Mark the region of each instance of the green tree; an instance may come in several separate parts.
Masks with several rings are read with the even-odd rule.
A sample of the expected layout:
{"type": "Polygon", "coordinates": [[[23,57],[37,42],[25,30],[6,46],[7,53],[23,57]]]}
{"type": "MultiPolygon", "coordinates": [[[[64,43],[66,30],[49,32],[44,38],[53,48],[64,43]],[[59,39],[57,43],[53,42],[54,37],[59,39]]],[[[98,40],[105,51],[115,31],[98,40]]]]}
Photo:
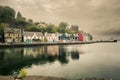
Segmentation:
{"type": "Polygon", "coordinates": [[[58,32],[61,33],[65,33],[68,25],[66,22],[60,22],[58,26],[58,32]]]}
{"type": "Polygon", "coordinates": [[[4,41],[3,37],[4,33],[4,28],[6,28],[10,26],[6,23],[1,23],[0,26],[0,42],[3,42],[4,41]]]}
{"type": "Polygon", "coordinates": [[[46,31],[46,32],[51,33],[55,33],[57,31],[55,25],[51,24],[49,24],[48,26],[47,24],[46,31]]]}
{"type": "Polygon", "coordinates": [[[74,34],[69,27],[68,29],[67,27],[66,32],[66,33],[73,34],[74,34]]]}
{"type": "Polygon", "coordinates": [[[4,28],[8,28],[10,26],[6,23],[1,23],[0,26],[0,35],[3,35],[4,33],[4,28]]]}
{"type": "Polygon", "coordinates": [[[26,18],[21,16],[23,15],[19,12],[17,14],[16,21],[16,25],[21,26],[19,27],[25,28],[23,27],[27,24],[26,19],[26,18]]]}
{"type": "Polygon", "coordinates": [[[40,28],[34,24],[30,24],[30,23],[25,26],[25,27],[27,31],[36,31],[34,32],[39,31],[40,31],[40,28]]]}
{"type": "Polygon", "coordinates": [[[20,22],[26,22],[26,18],[24,16],[23,18],[20,12],[18,12],[17,15],[16,20],[20,22]]]}
{"type": "Polygon", "coordinates": [[[0,23],[7,23],[5,22],[9,23],[13,22],[15,19],[15,13],[14,9],[11,8],[7,6],[3,7],[4,6],[0,6],[0,23]]]}
{"type": "Polygon", "coordinates": [[[46,28],[44,27],[40,27],[40,32],[44,33],[45,31],[46,33],[46,28]]]}
{"type": "Polygon", "coordinates": [[[22,16],[20,12],[18,12],[17,15],[16,19],[17,18],[21,18],[22,16]]]}
{"type": "Polygon", "coordinates": [[[33,23],[33,20],[32,19],[28,19],[28,23],[33,23]]]}

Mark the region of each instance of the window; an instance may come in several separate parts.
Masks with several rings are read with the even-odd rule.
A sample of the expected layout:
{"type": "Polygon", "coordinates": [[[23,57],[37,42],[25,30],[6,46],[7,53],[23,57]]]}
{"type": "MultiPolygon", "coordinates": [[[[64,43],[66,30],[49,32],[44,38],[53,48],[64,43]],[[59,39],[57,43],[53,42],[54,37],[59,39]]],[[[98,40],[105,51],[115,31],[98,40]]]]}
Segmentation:
{"type": "Polygon", "coordinates": [[[10,33],[8,33],[9,35],[10,37],[10,33]]]}

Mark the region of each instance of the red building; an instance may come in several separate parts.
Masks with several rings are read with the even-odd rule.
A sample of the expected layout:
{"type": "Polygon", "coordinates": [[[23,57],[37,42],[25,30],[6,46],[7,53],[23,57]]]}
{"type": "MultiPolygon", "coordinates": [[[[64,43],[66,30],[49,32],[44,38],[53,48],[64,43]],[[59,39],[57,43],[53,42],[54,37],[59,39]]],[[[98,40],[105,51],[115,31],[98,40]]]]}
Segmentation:
{"type": "Polygon", "coordinates": [[[84,41],[84,37],[81,31],[80,33],[79,31],[78,36],[78,40],[80,41],[84,41]]]}

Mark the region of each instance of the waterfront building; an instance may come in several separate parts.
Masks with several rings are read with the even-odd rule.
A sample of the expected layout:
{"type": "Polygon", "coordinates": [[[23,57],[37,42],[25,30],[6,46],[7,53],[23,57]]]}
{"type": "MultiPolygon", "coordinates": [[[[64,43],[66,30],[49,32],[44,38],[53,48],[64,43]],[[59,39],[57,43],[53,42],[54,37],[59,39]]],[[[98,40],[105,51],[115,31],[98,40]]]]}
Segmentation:
{"type": "Polygon", "coordinates": [[[70,28],[70,30],[74,33],[79,31],[79,26],[77,25],[72,25],[70,28]]]}
{"type": "Polygon", "coordinates": [[[23,41],[26,43],[30,43],[39,42],[43,42],[44,40],[44,38],[43,33],[39,32],[30,32],[27,31],[23,32],[23,41]]]}
{"type": "Polygon", "coordinates": [[[87,34],[88,38],[89,41],[93,40],[93,36],[89,33],[87,34]]]}
{"type": "Polygon", "coordinates": [[[44,36],[47,42],[58,42],[59,40],[59,34],[57,33],[49,33],[45,32],[44,36]]]}
{"type": "Polygon", "coordinates": [[[4,30],[4,42],[7,43],[16,42],[14,43],[21,42],[22,42],[22,30],[20,29],[6,28],[4,30]]]}
{"type": "Polygon", "coordinates": [[[74,34],[75,38],[75,41],[78,41],[79,37],[78,34],[74,34]]]}
{"type": "Polygon", "coordinates": [[[69,40],[70,40],[70,35],[68,33],[64,33],[59,35],[59,40],[63,42],[65,42],[69,40]]]}
{"type": "Polygon", "coordinates": [[[91,34],[83,32],[83,33],[80,34],[83,36],[83,41],[91,41],[93,37],[92,36],[91,34]]]}
{"type": "Polygon", "coordinates": [[[69,37],[70,41],[73,41],[74,39],[74,35],[72,34],[71,33],[69,37]]]}
{"type": "Polygon", "coordinates": [[[79,32],[78,35],[78,41],[84,41],[84,39],[83,32],[79,32]]]}
{"type": "MultiPolygon", "coordinates": [[[[49,33],[45,32],[43,36],[43,33],[39,32],[34,32],[24,31],[20,29],[6,28],[4,30],[4,35],[3,39],[5,43],[14,43],[23,42],[28,43],[43,42],[62,42],[77,41],[89,41],[93,39],[91,38],[93,38],[91,34],[83,32],[84,31],[81,31],[76,34],[61,33],[49,33]]],[[[2,36],[0,36],[0,41],[2,38],[2,36]]]]}
{"type": "Polygon", "coordinates": [[[88,38],[87,33],[84,32],[82,33],[83,37],[83,41],[88,41],[88,38]]]}
{"type": "Polygon", "coordinates": [[[72,41],[78,41],[79,36],[77,35],[79,34],[70,34],[69,38],[71,42],[72,41]]]}

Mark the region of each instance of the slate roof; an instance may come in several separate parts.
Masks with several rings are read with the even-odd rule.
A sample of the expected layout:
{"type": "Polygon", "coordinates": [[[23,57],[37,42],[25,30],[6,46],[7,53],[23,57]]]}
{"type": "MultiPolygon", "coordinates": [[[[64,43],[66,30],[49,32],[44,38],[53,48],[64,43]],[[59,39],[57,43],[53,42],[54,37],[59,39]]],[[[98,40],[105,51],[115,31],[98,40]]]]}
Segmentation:
{"type": "Polygon", "coordinates": [[[21,29],[17,29],[9,28],[5,28],[4,31],[6,33],[12,33],[17,34],[15,33],[20,34],[21,34],[21,29]]]}
{"type": "Polygon", "coordinates": [[[38,36],[42,36],[44,35],[40,32],[31,32],[25,31],[24,33],[23,31],[23,36],[33,36],[35,34],[38,36]]]}

